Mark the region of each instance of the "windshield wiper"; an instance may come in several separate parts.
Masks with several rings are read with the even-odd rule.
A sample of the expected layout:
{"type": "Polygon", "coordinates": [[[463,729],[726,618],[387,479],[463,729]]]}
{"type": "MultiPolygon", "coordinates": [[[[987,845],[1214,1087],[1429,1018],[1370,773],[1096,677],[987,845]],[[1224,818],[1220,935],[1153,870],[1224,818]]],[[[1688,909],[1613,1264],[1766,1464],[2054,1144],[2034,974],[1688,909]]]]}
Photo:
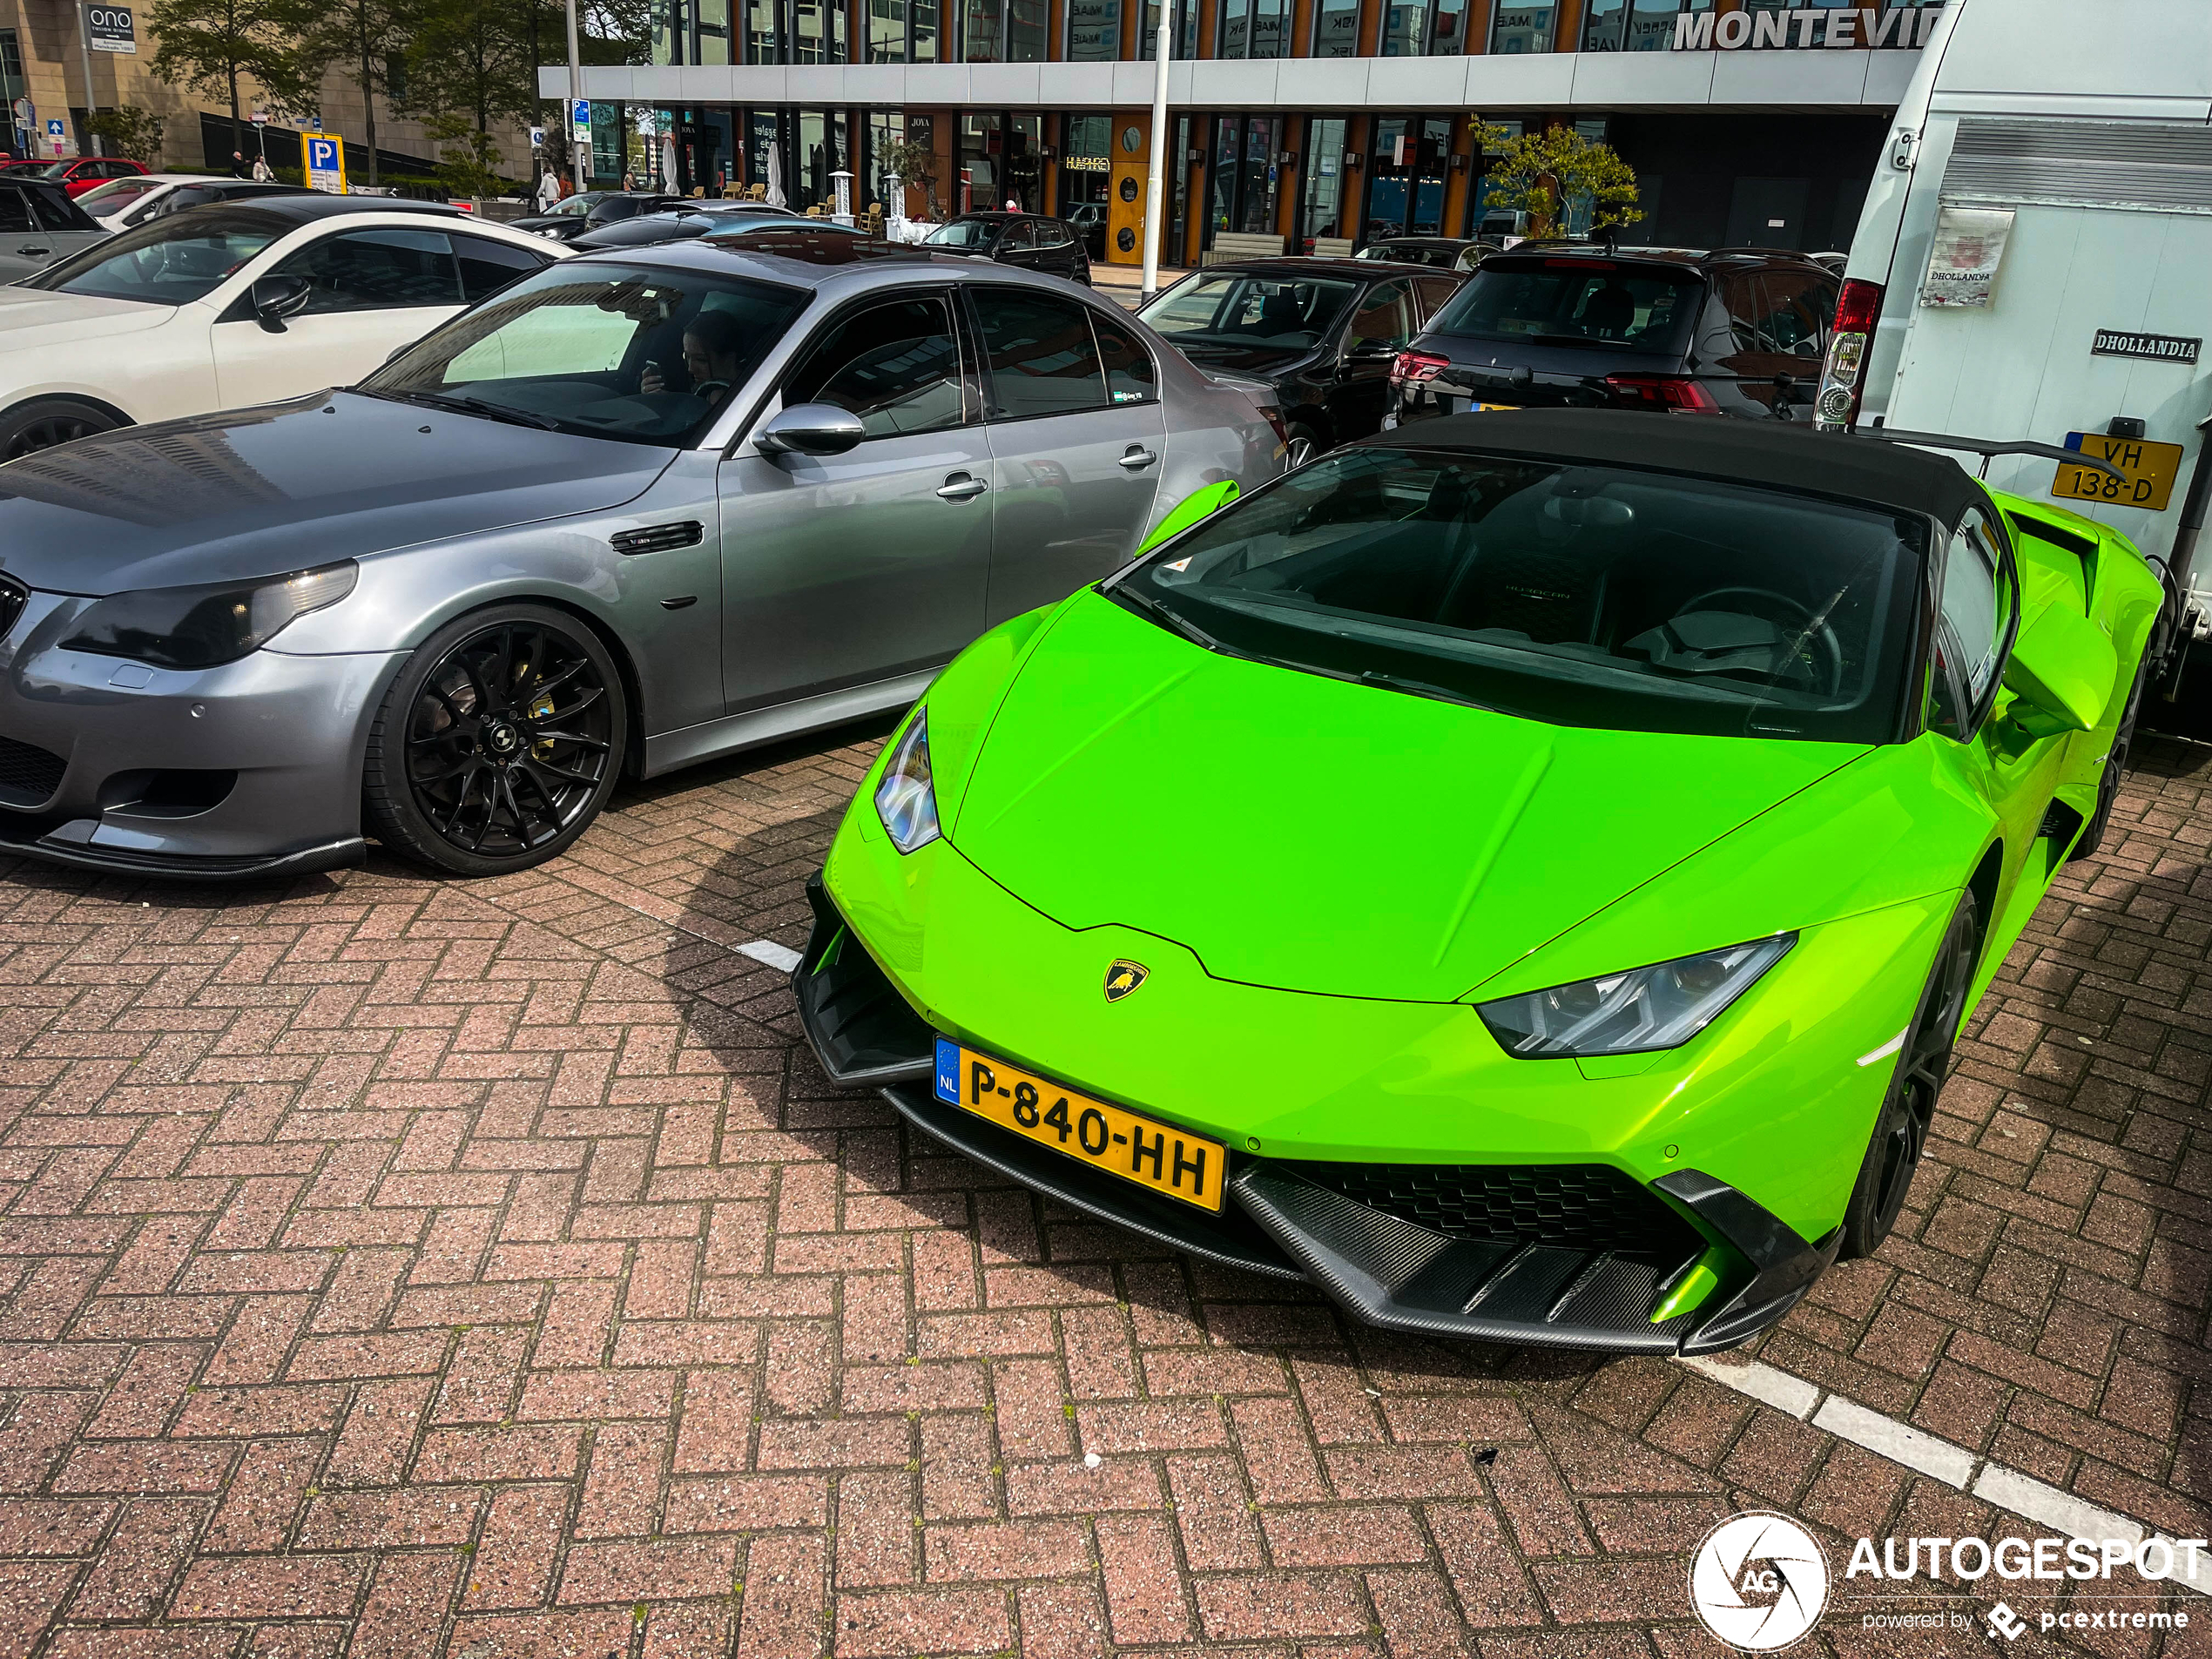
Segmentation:
{"type": "Polygon", "coordinates": [[[1128,603],[1189,641],[1210,651],[1230,654],[1222,644],[1151,597],[1122,586],[1104,590],[1108,597],[1128,603]]]}
{"type": "Polygon", "coordinates": [[[1460,693],[1434,684],[1393,675],[1373,670],[1366,670],[1358,676],[1355,683],[1447,702],[1487,712],[1498,712],[1495,709],[1475,701],[1460,693]]]}
{"type": "Polygon", "coordinates": [[[408,400],[442,408],[448,408],[510,423],[530,425],[549,431],[563,431],[563,424],[556,418],[465,395],[418,391],[410,391],[399,395],[408,400]]]}

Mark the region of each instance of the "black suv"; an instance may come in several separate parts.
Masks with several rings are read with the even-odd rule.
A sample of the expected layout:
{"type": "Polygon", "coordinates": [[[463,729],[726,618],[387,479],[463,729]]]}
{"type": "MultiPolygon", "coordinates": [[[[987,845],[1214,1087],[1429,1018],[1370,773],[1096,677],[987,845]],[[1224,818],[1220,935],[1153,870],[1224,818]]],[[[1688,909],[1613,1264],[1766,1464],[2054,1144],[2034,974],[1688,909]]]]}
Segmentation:
{"type": "Polygon", "coordinates": [[[1809,421],[1840,285],[1834,274],[1804,254],[1771,249],[1685,250],[1542,242],[1491,255],[1393,365],[1388,426],[1486,408],[1579,406],[1725,415],[1750,419],[1809,421]]]}
{"type": "Polygon", "coordinates": [[[989,258],[999,262],[1090,284],[1089,261],[1081,233],[1066,221],[1046,216],[1017,212],[978,211],[959,215],[930,234],[923,245],[936,250],[989,258]]]}

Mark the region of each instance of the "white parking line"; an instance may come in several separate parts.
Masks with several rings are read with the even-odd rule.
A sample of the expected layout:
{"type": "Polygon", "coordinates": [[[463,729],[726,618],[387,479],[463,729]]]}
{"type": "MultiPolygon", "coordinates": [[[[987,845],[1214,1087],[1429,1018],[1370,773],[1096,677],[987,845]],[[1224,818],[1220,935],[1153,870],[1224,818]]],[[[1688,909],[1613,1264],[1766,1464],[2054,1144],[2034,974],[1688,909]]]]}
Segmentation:
{"type": "Polygon", "coordinates": [[[737,947],[737,951],[778,970],[788,973],[797,968],[802,959],[799,953],[772,941],[759,940],[744,943],[737,947]]]}
{"type": "MultiPolygon", "coordinates": [[[[1758,1360],[1730,1363],[1714,1357],[1680,1357],[1676,1363],[1730,1389],[1912,1469],[2070,1538],[2140,1543],[2148,1536],[2173,1541],[2137,1522],[1887,1416],[1758,1360]]],[[[2173,1548],[2171,1581],[2212,1597],[2212,1556],[2173,1548]]]]}

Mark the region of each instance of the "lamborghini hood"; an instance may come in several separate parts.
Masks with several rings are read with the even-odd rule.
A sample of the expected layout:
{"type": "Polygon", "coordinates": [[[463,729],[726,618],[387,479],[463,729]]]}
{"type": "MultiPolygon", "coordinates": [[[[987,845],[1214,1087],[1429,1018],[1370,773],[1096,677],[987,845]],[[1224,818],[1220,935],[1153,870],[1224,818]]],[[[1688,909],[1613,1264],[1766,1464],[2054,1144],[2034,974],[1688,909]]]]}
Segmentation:
{"type": "Polygon", "coordinates": [[[1094,595],[1071,604],[1030,656],[1005,696],[949,816],[948,839],[993,880],[1071,929],[1119,924],[1188,947],[1214,977],[1284,989],[1406,1001],[1452,1001],[1628,893],[1868,751],[1864,746],[1641,733],[1554,726],[1208,652],[1094,595]]]}

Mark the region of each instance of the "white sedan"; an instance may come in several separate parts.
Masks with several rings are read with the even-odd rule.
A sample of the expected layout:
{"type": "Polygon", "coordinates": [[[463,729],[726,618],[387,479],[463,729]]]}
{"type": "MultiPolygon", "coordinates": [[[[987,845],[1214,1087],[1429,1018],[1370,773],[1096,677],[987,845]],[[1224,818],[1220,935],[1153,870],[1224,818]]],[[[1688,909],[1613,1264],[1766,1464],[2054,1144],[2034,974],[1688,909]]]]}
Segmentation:
{"type": "Polygon", "coordinates": [[[199,207],[151,219],[0,290],[0,461],[116,427],[273,401],[358,381],[396,351],[474,302],[554,261],[561,251],[543,239],[443,207],[370,198],[306,192],[199,207]]]}
{"type": "Polygon", "coordinates": [[[79,207],[110,232],[129,229],[151,219],[192,206],[268,195],[297,193],[300,187],[273,182],[188,173],[136,173],[108,181],[76,199],[79,207]]]}

